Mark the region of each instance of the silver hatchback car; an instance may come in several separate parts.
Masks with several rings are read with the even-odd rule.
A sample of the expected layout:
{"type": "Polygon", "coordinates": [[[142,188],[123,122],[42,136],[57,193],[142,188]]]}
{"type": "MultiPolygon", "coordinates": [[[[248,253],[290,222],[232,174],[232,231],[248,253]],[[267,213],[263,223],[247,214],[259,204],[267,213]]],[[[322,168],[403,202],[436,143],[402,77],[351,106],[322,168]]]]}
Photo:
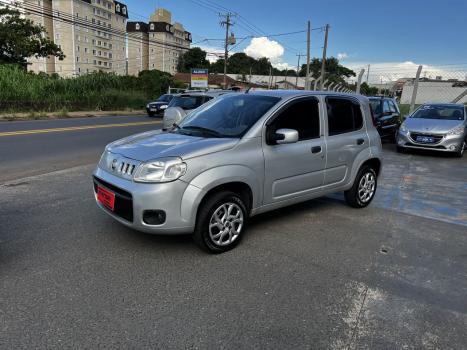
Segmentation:
{"type": "Polygon", "coordinates": [[[399,129],[397,140],[397,148],[400,152],[409,149],[421,149],[454,153],[457,157],[462,157],[466,146],[467,134],[467,111],[465,106],[461,104],[425,104],[421,106],[403,122],[399,129]]]}
{"type": "Polygon", "coordinates": [[[131,136],[108,145],[94,173],[94,191],[98,206],[121,223],[140,231],[158,234],[194,233],[195,242],[210,252],[219,253],[233,248],[241,239],[251,216],[339,191],[344,191],[347,202],[355,208],[364,208],[373,200],[377,187],[377,178],[381,171],[382,153],[380,137],[373,124],[368,99],[362,96],[323,92],[297,91],[256,91],[258,92],[230,94],[211,101],[190,114],[178,127],[168,132],[158,130],[131,136]]]}

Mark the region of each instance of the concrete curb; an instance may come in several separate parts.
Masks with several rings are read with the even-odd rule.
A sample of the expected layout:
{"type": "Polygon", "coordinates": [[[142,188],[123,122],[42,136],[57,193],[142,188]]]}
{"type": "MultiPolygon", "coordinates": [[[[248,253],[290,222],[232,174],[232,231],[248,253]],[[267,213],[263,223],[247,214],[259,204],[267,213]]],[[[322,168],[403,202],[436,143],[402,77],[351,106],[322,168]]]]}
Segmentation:
{"type": "Polygon", "coordinates": [[[0,122],[14,121],[29,120],[38,120],[59,119],[82,118],[109,117],[107,116],[143,116],[147,113],[143,110],[132,110],[130,111],[88,111],[68,112],[64,114],[63,112],[49,112],[15,113],[8,113],[0,114],[0,122]]]}

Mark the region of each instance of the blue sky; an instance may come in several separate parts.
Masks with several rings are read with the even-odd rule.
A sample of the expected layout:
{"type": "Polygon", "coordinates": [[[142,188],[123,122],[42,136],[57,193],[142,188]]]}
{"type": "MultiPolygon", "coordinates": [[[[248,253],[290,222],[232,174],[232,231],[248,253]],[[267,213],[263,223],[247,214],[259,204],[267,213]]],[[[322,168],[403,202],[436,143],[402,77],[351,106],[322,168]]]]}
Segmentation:
{"type": "MultiPolygon", "coordinates": [[[[178,21],[184,24],[185,28],[193,33],[193,42],[224,37],[223,30],[219,25],[219,18],[213,10],[217,5],[230,9],[242,15],[236,21],[233,31],[237,37],[252,35],[259,36],[263,33],[274,34],[305,30],[307,20],[311,20],[313,28],[330,24],[329,55],[336,56],[340,53],[346,65],[356,67],[372,64],[383,69],[384,64],[396,66],[405,62],[410,62],[438,67],[454,67],[458,69],[467,69],[467,29],[466,24],[467,0],[424,1],[420,0],[393,0],[385,3],[373,0],[350,1],[338,0],[331,1],[297,0],[282,1],[272,0],[268,1],[238,0],[234,1],[222,0],[126,0],[130,13],[130,19],[137,20],[148,18],[156,6],[167,8],[172,12],[173,21],[178,21]],[[245,21],[258,27],[252,30],[245,21]]],[[[278,64],[296,65],[296,52],[306,53],[306,33],[270,38],[278,42],[284,49],[283,54],[270,59],[278,64]]],[[[324,34],[317,30],[312,33],[312,56],[321,56],[324,34]]],[[[204,41],[198,44],[210,51],[219,50],[222,45],[222,41],[204,41]]],[[[247,39],[234,50],[242,51],[251,44],[251,39],[247,39]]],[[[268,46],[263,50],[261,43],[250,49],[268,52],[268,46]]],[[[278,54],[272,46],[272,55],[278,54]]]]}

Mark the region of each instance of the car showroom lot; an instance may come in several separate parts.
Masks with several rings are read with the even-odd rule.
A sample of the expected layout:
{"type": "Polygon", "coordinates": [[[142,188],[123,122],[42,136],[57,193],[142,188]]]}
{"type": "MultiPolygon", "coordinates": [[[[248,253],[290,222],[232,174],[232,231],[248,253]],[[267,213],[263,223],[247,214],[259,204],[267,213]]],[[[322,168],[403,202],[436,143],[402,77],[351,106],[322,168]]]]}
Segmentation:
{"type": "Polygon", "coordinates": [[[467,289],[467,156],[462,159],[425,153],[397,154],[392,144],[385,147],[385,164],[375,201],[365,210],[356,210],[345,205],[341,193],[256,217],[242,242],[235,250],[219,255],[208,255],[199,250],[189,237],[158,237],[131,231],[100,212],[94,203],[91,174],[94,165],[85,165],[36,176],[9,181],[0,186],[0,348],[278,348],[369,348],[461,348],[467,343],[467,301],[464,294],[467,289]]]}

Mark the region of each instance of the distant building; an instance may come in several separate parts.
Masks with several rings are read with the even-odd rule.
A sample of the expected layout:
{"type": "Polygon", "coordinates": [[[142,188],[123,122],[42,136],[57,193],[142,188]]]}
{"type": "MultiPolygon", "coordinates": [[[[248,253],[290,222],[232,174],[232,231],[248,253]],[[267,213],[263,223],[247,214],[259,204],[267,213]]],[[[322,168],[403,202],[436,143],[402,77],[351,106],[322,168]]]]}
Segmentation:
{"type": "Polygon", "coordinates": [[[47,36],[59,46],[67,57],[63,60],[53,57],[28,59],[29,70],[35,72],[56,73],[62,76],[76,76],[98,71],[113,72],[121,75],[126,73],[126,42],[125,33],[128,14],[127,6],[119,1],[111,0],[9,0],[12,6],[20,10],[24,16],[45,27],[47,36]]]}
{"type": "Polygon", "coordinates": [[[141,22],[127,22],[128,42],[128,73],[131,75],[136,75],[143,70],[150,70],[155,69],[172,74],[176,74],[179,57],[189,49],[192,41],[191,33],[185,30],[182,24],[176,22],[172,24],[171,14],[168,10],[160,8],[151,16],[149,23],[141,22]]]}

